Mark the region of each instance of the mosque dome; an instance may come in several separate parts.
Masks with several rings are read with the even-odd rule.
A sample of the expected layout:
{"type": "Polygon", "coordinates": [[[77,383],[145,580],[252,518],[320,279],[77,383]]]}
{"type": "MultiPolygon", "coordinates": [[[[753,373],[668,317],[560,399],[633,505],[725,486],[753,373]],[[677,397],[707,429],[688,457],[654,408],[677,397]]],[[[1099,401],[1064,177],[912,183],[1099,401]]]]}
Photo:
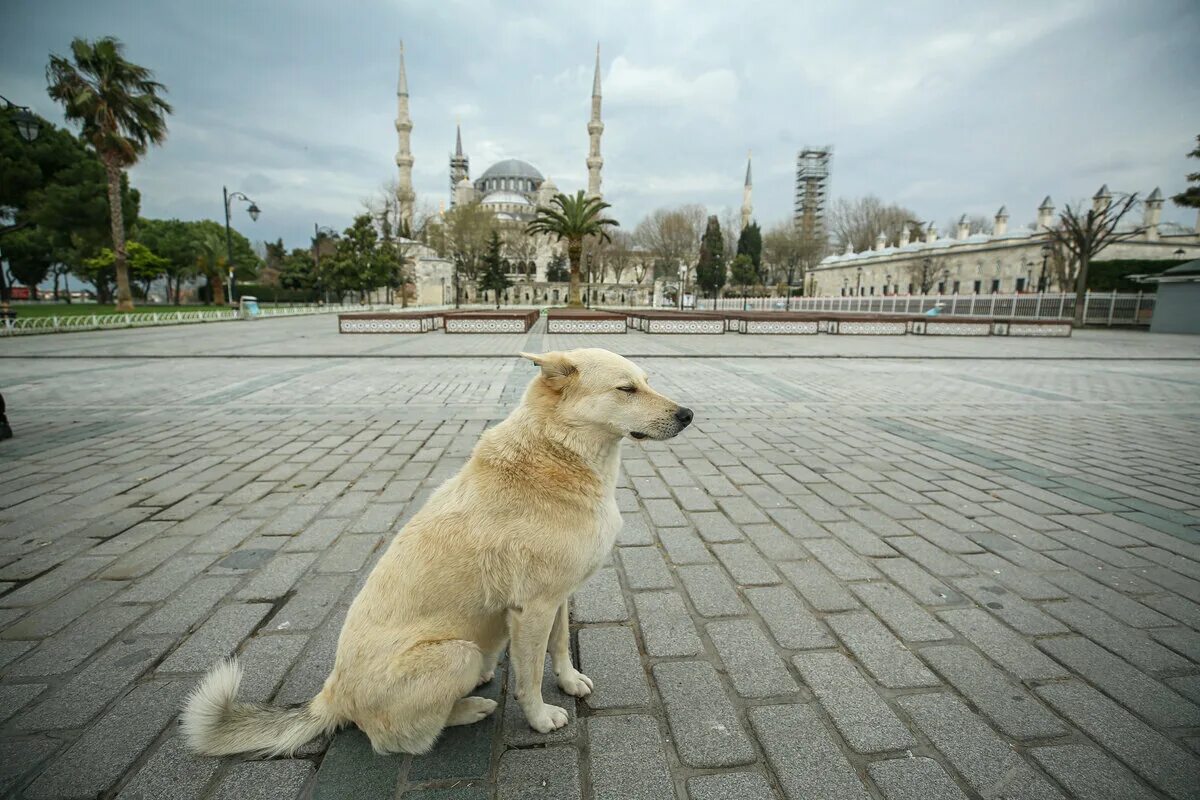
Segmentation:
{"type": "Polygon", "coordinates": [[[522,194],[508,191],[496,191],[488,194],[482,199],[482,205],[516,205],[527,206],[532,205],[531,201],[522,194]]]}
{"type": "Polygon", "coordinates": [[[517,159],[507,159],[491,165],[475,182],[476,189],[485,194],[503,191],[530,194],[536,192],[544,179],[540,171],[527,162],[517,159]]]}

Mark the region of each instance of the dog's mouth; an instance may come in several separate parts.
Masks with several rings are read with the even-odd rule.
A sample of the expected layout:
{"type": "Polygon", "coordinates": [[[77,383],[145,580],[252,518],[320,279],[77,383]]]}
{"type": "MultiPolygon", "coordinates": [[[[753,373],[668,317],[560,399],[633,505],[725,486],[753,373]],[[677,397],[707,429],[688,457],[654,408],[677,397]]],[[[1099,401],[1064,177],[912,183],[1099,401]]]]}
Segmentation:
{"type": "Polygon", "coordinates": [[[648,434],[643,432],[637,431],[631,431],[629,435],[636,440],[642,440],[648,438],[648,434]]]}

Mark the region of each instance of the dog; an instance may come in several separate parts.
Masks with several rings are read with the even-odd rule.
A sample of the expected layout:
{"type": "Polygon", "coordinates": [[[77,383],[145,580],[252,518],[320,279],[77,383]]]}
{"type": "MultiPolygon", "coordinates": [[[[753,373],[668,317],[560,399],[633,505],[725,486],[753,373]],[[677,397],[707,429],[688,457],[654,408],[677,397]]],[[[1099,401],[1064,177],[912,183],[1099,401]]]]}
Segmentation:
{"type": "Polygon", "coordinates": [[[351,605],[339,637],[335,663],[320,692],[310,702],[291,709],[236,702],[242,671],[233,659],[214,666],[190,696],[182,715],[182,730],[192,751],[213,756],[248,753],[266,757],[290,754],[310,740],[352,722],[368,736],[376,753],[428,753],[444,727],[477,723],[495,711],[496,701],[468,694],[492,679],[497,661],[507,645],[515,674],[517,699],[530,726],[543,734],[567,725],[567,710],[544,702],[541,687],[547,649],[561,690],[579,699],[591,693],[594,683],[569,660],[569,596],[603,563],[623,522],[615,498],[622,441],[673,438],[692,422],[693,412],[649,387],[645,372],[623,357],[599,348],[522,355],[540,368],[519,405],[506,419],[483,434],[462,470],[443,484],[392,540],[351,605]]]}

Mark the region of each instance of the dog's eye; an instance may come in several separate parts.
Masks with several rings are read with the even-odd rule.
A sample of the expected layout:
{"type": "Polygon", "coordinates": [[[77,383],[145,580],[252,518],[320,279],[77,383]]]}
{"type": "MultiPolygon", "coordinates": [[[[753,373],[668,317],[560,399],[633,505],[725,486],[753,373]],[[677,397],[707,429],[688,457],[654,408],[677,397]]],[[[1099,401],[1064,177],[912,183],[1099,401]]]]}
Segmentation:
{"type": "Polygon", "coordinates": [[[632,394],[636,392],[636,387],[630,385],[626,385],[628,386],[623,386],[617,387],[618,390],[623,392],[632,394]]]}

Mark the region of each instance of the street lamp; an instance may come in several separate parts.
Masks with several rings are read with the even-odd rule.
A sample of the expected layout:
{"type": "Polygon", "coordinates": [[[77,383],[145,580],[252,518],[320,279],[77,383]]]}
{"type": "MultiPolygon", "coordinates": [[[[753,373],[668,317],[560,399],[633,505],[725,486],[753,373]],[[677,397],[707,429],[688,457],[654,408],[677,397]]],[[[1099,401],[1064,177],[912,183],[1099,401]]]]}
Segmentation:
{"type": "Polygon", "coordinates": [[[688,270],[688,266],[685,261],[680,261],[678,270],[680,281],[680,286],[678,292],[678,308],[682,312],[684,301],[684,294],[686,290],[686,283],[688,270]]]}
{"type": "Polygon", "coordinates": [[[232,252],[230,219],[231,215],[231,204],[234,199],[239,199],[249,203],[248,213],[252,221],[256,221],[261,212],[255,203],[243,193],[239,192],[230,193],[223,185],[223,195],[225,214],[225,222],[227,245],[227,262],[229,277],[229,302],[234,301],[234,262],[232,252]]]}
{"type": "Polygon", "coordinates": [[[856,294],[861,296],[862,292],[862,278],[863,270],[861,266],[856,268],[856,294]]]}
{"type": "Polygon", "coordinates": [[[1042,266],[1038,284],[1038,292],[1042,293],[1046,290],[1047,286],[1046,269],[1047,261],[1051,254],[1053,249],[1050,244],[1044,244],[1041,248],[1042,262],[1042,266]]]}
{"type": "Polygon", "coordinates": [[[40,132],[41,121],[28,107],[15,104],[0,95],[0,100],[4,101],[6,110],[13,111],[12,120],[21,138],[30,143],[37,139],[40,132]]]}
{"type": "Polygon", "coordinates": [[[320,241],[323,233],[331,238],[336,238],[338,235],[337,231],[326,226],[320,226],[314,222],[313,252],[314,264],[314,273],[316,278],[318,295],[324,303],[328,303],[328,299],[325,293],[325,287],[320,268],[320,241]]]}
{"type": "Polygon", "coordinates": [[[889,288],[892,282],[892,276],[889,272],[885,277],[886,282],[884,288],[884,294],[885,296],[889,294],[889,288]]]}

